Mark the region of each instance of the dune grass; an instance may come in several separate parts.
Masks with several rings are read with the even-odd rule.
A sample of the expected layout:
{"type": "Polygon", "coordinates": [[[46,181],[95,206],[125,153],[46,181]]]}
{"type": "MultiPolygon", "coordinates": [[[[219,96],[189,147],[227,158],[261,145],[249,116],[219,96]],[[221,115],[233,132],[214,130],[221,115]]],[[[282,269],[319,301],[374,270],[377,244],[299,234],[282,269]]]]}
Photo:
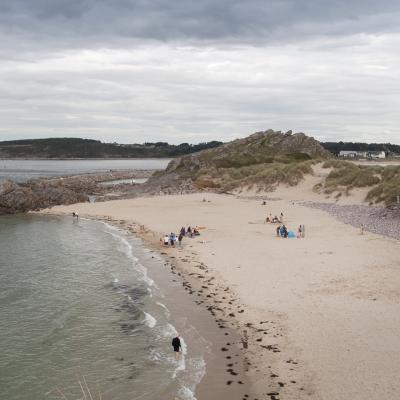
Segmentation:
{"type": "Polygon", "coordinates": [[[220,168],[210,168],[204,173],[200,173],[194,183],[198,189],[217,188],[223,191],[228,192],[238,188],[255,188],[258,190],[273,190],[278,184],[282,183],[292,186],[296,185],[303,179],[305,174],[312,174],[312,166],[315,161],[294,161],[290,162],[281,162],[263,163],[240,167],[220,168]]]}
{"type": "Polygon", "coordinates": [[[382,179],[380,183],[375,187],[369,191],[367,195],[366,200],[377,203],[383,202],[387,205],[393,204],[397,202],[397,196],[400,196],[400,166],[387,166],[382,173],[382,179]]]}
{"type": "Polygon", "coordinates": [[[366,201],[373,203],[383,203],[390,205],[396,202],[398,196],[400,196],[400,166],[396,166],[358,165],[351,162],[336,160],[328,160],[323,164],[323,168],[333,168],[326,178],[322,188],[325,193],[329,194],[337,191],[339,195],[343,193],[348,194],[351,189],[357,188],[372,187],[366,197],[366,201]]]}

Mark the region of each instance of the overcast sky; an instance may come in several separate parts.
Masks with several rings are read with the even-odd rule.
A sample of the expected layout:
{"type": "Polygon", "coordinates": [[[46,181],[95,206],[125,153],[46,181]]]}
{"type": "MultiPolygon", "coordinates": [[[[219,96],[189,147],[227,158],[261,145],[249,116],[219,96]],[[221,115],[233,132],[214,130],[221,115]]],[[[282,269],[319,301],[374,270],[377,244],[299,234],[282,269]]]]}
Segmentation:
{"type": "Polygon", "coordinates": [[[400,0],[92,0],[0,0],[0,140],[47,137],[83,137],[123,143],[154,141],[167,141],[171,143],[229,140],[266,129],[302,131],[324,141],[333,140],[400,143],[400,0]]]}

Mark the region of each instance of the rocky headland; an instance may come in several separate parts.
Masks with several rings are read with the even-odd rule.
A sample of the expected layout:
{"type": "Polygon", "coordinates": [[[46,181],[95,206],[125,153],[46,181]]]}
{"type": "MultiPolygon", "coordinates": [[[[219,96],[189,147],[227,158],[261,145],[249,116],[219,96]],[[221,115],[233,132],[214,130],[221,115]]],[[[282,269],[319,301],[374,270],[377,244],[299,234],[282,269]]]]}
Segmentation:
{"type": "Polygon", "coordinates": [[[261,190],[271,190],[280,183],[295,185],[299,183],[307,173],[312,173],[311,165],[317,161],[333,158],[332,154],[323,148],[317,140],[302,133],[293,133],[289,131],[285,133],[278,131],[268,130],[263,132],[257,132],[245,138],[232,141],[221,146],[178,158],[171,161],[165,171],[157,172],[139,189],[147,193],[171,194],[197,192],[203,190],[217,192],[228,192],[238,188],[249,187],[256,187],[261,190]]]}
{"type": "Polygon", "coordinates": [[[110,186],[105,186],[100,184],[103,182],[125,179],[149,178],[154,171],[148,170],[140,170],[135,171],[115,171],[85,174],[62,177],[33,179],[25,183],[18,183],[8,180],[0,182],[0,214],[12,214],[25,212],[34,210],[38,210],[56,205],[67,205],[82,202],[86,202],[90,200],[90,196],[95,196],[97,201],[105,200],[109,195],[114,198],[132,190],[135,184],[118,184],[110,186]]]}

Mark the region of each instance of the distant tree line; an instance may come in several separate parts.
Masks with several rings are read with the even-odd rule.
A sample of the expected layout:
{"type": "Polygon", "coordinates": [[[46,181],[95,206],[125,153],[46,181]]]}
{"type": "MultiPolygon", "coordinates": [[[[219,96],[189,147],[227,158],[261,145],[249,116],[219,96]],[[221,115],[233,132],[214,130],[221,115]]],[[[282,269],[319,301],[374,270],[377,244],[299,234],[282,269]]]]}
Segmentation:
{"type": "MultiPolygon", "coordinates": [[[[74,138],[49,138],[47,139],[33,139],[6,141],[0,142],[0,158],[148,158],[170,158],[193,153],[206,149],[213,148],[220,146],[223,143],[219,141],[213,141],[196,144],[182,143],[177,145],[169,144],[166,142],[147,142],[143,144],[130,144],[104,143],[98,140],[74,138]]],[[[400,145],[385,143],[381,144],[377,143],[363,143],[341,142],[325,142],[320,144],[326,149],[337,156],[341,150],[370,151],[385,151],[386,155],[395,154],[400,154],[400,145]]]]}
{"type": "Polygon", "coordinates": [[[339,141],[341,142],[322,142],[321,145],[327,150],[336,155],[340,154],[340,151],[352,151],[350,150],[359,151],[385,151],[386,155],[395,154],[400,154],[400,145],[397,145],[389,143],[371,143],[345,142],[339,141]]]}
{"type": "Polygon", "coordinates": [[[207,142],[196,144],[183,143],[176,145],[169,144],[165,142],[148,143],[140,144],[130,144],[104,143],[97,140],[74,138],[51,138],[47,139],[39,139],[19,140],[0,142],[0,157],[7,158],[147,158],[167,158],[179,156],[196,152],[202,150],[219,146],[223,142],[215,141],[207,142]]]}

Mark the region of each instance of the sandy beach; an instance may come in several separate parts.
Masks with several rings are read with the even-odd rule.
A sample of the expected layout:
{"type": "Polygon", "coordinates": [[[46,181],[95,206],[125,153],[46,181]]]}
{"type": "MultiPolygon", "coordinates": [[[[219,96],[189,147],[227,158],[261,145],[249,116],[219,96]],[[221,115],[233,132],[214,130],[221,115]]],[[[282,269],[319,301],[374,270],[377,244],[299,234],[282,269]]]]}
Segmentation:
{"type": "MultiPolygon", "coordinates": [[[[217,324],[233,328],[243,337],[245,329],[249,337],[249,349],[242,349],[242,355],[255,398],[259,399],[395,399],[400,397],[400,386],[398,379],[400,372],[400,241],[368,232],[361,235],[358,228],[345,224],[322,210],[303,206],[302,201],[311,200],[309,191],[298,188],[289,188],[270,193],[265,206],[256,197],[209,194],[195,194],[142,198],[54,207],[41,213],[68,214],[78,210],[80,216],[101,219],[114,223],[142,237],[152,247],[158,249],[174,268],[182,274],[195,301],[215,318],[217,324]],[[282,212],[288,228],[295,231],[300,223],[306,225],[306,238],[285,239],[276,237],[276,225],[264,223],[267,214],[278,215],[282,212]],[[159,240],[165,233],[178,232],[180,226],[201,226],[201,236],[194,238],[184,238],[182,248],[163,247],[159,240]]],[[[226,385],[231,377],[228,366],[225,375],[219,375],[220,385],[226,385]]],[[[198,400],[211,399],[210,393],[201,395],[202,389],[199,385],[198,400]]],[[[211,377],[206,373],[205,382],[211,377]]]]}

